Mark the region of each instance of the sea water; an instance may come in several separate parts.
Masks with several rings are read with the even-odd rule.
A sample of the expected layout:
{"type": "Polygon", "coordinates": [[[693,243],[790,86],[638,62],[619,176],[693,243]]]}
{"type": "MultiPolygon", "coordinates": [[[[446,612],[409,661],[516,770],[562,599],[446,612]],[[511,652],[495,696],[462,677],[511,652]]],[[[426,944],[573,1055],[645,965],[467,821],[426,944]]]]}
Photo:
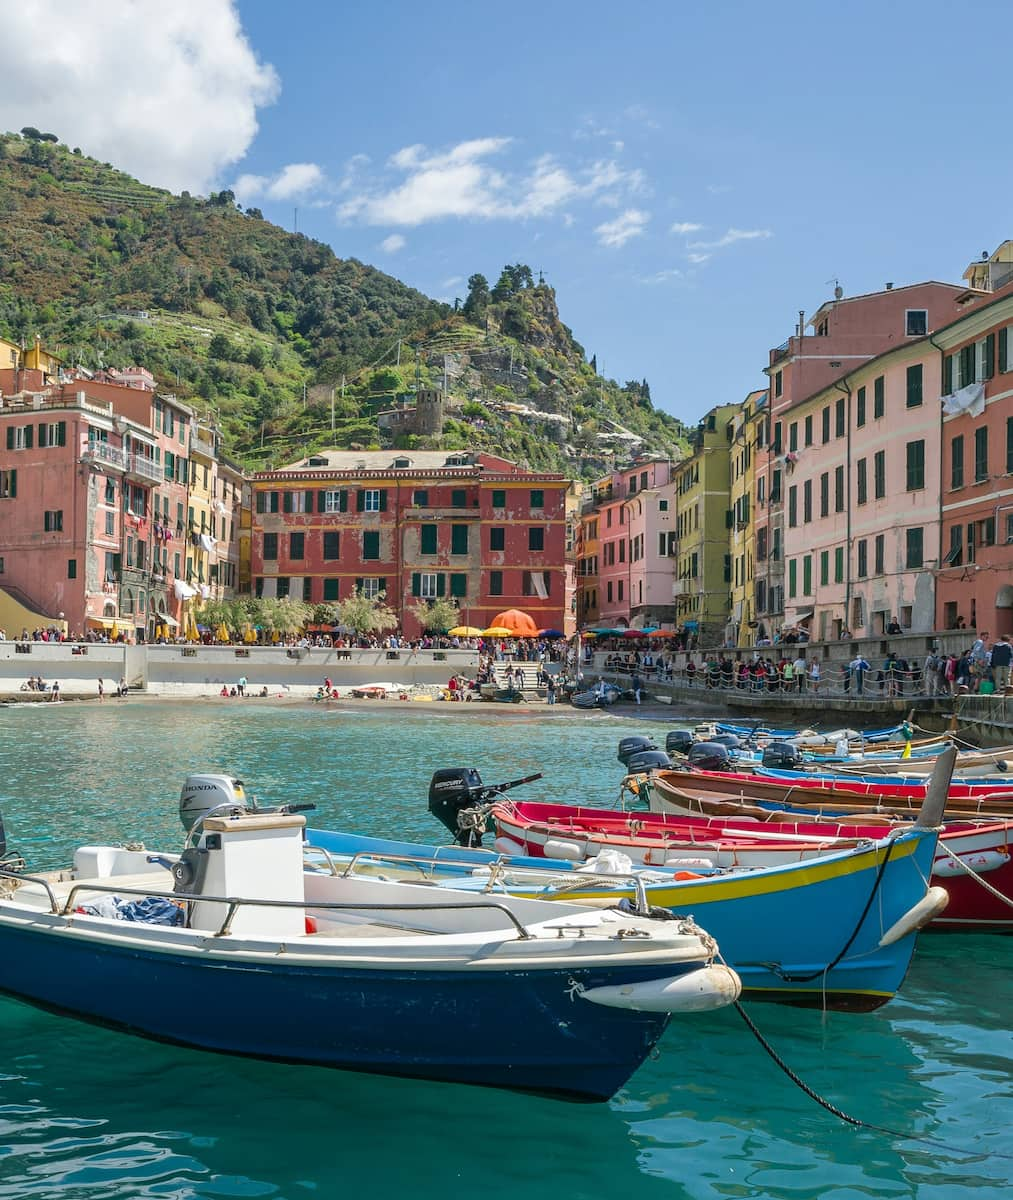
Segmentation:
{"type": "MultiPolygon", "coordinates": [[[[609,1104],[585,1105],[483,1089],[258,1062],[166,1046],[42,1012],[0,996],[0,1200],[79,1200],[411,1195],[414,1200],[470,1194],[486,1200],[631,1200],[916,1197],[934,1200],[1007,1196],[1013,1169],[1013,970],[1013,939],[924,934],[900,996],[873,1014],[819,1013],[751,1002],[748,1009],[766,1039],[811,1088],[842,1110],[892,1133],[851,1127],[813,1102],[781,1072],[734,1010],[674,1018],[656,1053],[609,1104]]],[[[438,766],[476,765],[489,783],[543,771],[546,778],[515,793],[533,799],[612,804],[621,774],[614,752],[620,736],[675,727],[621,715],[484,708],[464,713],[447,704],[395,710],[372,704],[298,707],[253,700],[37,705],[0,709],[0,803],[10,843],[38,870],[66,864],[76,844],[143,839],[149,847],[179,847],[178,793],[186,773],[212,771],[238,775],[261,800],[316,803],[312,824],[437,841],[441,830],[425,809],[428,779],[438,766]]],[[[230,1013],[208,1009],[207,1021],[228,1022],[230,1013]]],[[[265,1030],[285,1012],[263,1012],[265,1030]]],[[[17,973],[17,962],[5,962],[0,978],[17,973]]],[[[180,1004],[201,1005],[201,996],[180,996],[180,1004]]]]}

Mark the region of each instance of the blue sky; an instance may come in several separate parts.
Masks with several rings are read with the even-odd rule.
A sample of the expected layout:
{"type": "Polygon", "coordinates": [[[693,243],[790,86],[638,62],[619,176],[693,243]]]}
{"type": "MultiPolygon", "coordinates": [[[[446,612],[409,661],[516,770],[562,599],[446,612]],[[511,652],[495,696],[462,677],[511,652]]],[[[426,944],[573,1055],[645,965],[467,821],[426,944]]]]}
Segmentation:
{"type": "MultiPolygon", "coordinates": [[[[177,0],[170,13],[122,0],[80,0],[69,25],[99,18],[93,56],[128,38],[143,63],[135,85],[149,102],[131,102],[129,72],[106,97],[85,79],[70,82],[63,101],[44,86],[47,53],[26,15],[11,16],[21,87],[0,104],[6,126],[43,125],[151,181],[198,191],[225,184],[280,224],[298,229],[440,298],[464,297],[467,276],[479,270],[494,282],[503,263],[524,261],[556,288],[562,317],[610,377],[649,379],[656,404],[688,421],[761,385],[767,350],[789,336],[800,308],[812,313],[839,281],[848,295],[929,278],[957,280],[969,261],[1010,235],[1009,94],[1002,54],[1010,21],[1007,5],[971,2],[959,10],[928,0],[916,9],[861,0],[820,13],[795,5],[565,2],[421,5],[385,0],[364,5],[305,0],[281,6],[273,0],[177,0]]],[[[60,0],[34,0],[35,14],[60,0]]]]}

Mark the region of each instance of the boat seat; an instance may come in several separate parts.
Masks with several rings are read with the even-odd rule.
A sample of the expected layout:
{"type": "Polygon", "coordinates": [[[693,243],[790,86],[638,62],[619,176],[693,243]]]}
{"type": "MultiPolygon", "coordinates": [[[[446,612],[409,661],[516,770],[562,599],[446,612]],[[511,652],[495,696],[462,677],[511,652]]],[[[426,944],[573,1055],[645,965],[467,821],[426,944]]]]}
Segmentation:
{"type": "MultiPolygon", "coordinates": [[[[148,889],[156,893],[171,893],[173,889],[172,875],[164,869],[131,875],[104,876],[95,878],[47,880],[50,888],[58,904],[63,905],[75,887],[80,889],[75,898],[75,905],[85,905],[99,896],[117,894],[119,889],[148,889]],[[87,891],[89,885],[101,886],[101,891],[87,891]]],[[[24,882],[16,891],[19,902],[46,910],[50,908],[49,898],[44,887],[40,883],[24,882]]]]}

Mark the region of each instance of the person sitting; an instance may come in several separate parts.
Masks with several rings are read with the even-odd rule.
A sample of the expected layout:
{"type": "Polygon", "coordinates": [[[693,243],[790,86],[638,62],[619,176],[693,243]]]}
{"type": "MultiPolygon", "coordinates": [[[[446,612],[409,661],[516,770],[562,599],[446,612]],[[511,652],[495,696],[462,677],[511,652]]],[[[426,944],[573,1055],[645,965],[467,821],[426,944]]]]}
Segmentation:
{"type": "Polygon", "coordinates": [[[229,694],[227,685],[223,684],[219,694],[220,698],[228,698],[229,694]]]}

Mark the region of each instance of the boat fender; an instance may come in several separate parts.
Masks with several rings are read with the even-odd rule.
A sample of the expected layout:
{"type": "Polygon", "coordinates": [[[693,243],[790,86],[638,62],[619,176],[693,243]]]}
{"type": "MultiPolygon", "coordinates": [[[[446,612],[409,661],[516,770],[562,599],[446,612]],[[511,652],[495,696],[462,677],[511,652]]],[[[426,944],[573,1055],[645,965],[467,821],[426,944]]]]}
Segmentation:
{"type": "Polygon", "coordinates": [[[501,835],[494,840],[493,847],[496,852],[507,855],[527,855],[527,849],[523,844],[511,838],[501,835]]]}
{"type": "Polygon", "coordinates": [[[988,873],[1006,865],[1009,861],[1007,853],[1001,850],[987,850],[958,856],[959,862],[950,857],[941,858],[934,862],[932,872],[934,876],[951,878],[968,875],[962,864],[978,874],[988,873]]]}
{"type": "Polygon", "coordinates": [[[678,869],[695,868],[713,869],[715,866],[714,860],[704,857],[666,857],[664,861],[664,866],[678,869]]]}
{"type": "Polygon", "coordinates": [[[579,993],[580,998],[602,1006],[637,1011],[666,1013],[708,1011],[726,1006],[737,999],[741,991],[741,981],[736,973],[722,964],[711,964],[677,977],[656,979],[633,983],[591,988],[579,993]]]}
{"type": "Polygon", "coordinates": [[[934,886],[929,888],[922,900],[910,909],[881,936],[878,945],[884,947],[891,945],[925,926],[945,909],[950,897],[943,887],[934,886]]]}
{"type": "Polygon", "coordinates": [[[543,847],[544,857],[562,859],[570,861],[581,861],[586,857],[583,849],[578,843],[567,840],[553,838],[546,841],[543,847]]]}

